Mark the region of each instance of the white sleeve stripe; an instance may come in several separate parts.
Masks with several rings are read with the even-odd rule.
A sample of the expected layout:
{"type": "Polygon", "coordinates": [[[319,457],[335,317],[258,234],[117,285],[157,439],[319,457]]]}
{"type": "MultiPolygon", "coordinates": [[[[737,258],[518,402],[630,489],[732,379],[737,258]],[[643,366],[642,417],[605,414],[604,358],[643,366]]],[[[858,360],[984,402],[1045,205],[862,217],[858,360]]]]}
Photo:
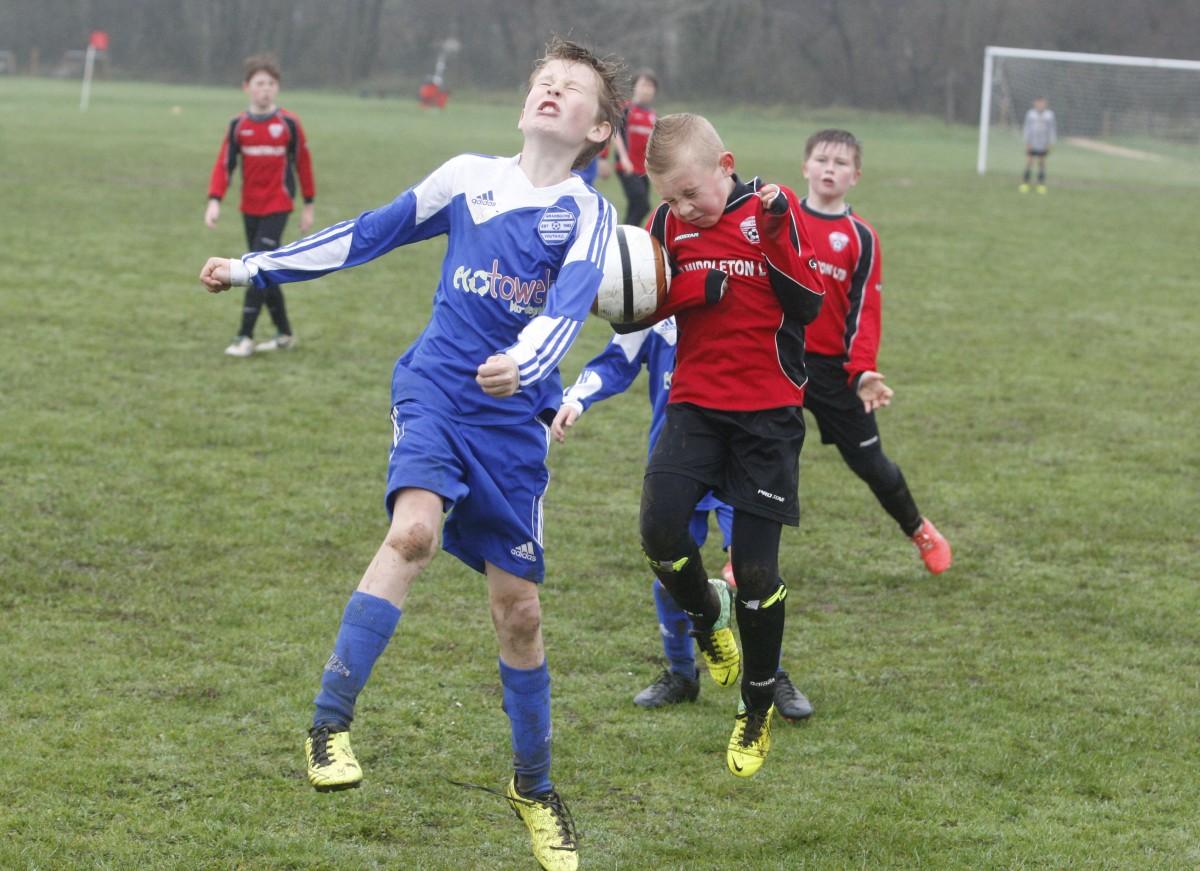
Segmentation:
{"type": "Polygon", "coordinates": [[[583,401],[598,392],[603,386],[603,380],[599,373],[591,369],[585,369],[579,376],[575,384],[566,391],[563,400],[564,404],[569,403],[579,404],[582,414],[583,401]]]}
{"type": "Polygon", "coordinates": [[[545,356],[547,348],[557,342],[563,332],[569,330],[572,322],[568,319],[560,317],[555,319],[543,318],[543,323],[532,324],[523,331],[522,340],[536,339],[536,344],[530,342],[532,354],[520,368],[523,373],[540,366],[539,360],[545,356]],[[524,332],[530,332],[536,335],[525,336],[524,332]]]}
{"type": "Polygon", "coordinates": [[[538,358],[541,364],[533,378],[523,378],[520,383],[524,385],[532,381],[541,379],[548,372],[556,367],[560,359],[565,355],[578,331],[582,328],[582,322],[566,320],[566,330],[556,331],[560,334],[549,353],[539,353],[538,358]]]}
{"type": "Polygon", "coordinates": [[[598,206],[599,210],[598,219],[589,246],[588,259],[602,270],[607,241],[611,231],[611,224],[615,210],[597,194],[598,206]]]}
{"type": "Polygon", "coordinates": [[[295,251],[281,255],[280,251],[262,252],[245,256],[244,261],[248,266],[271,272],[286,270],[296,270],[308,272],[329,271],[344,265],[349,255],[353,239],[352,231],[347,231],[344,235],[295,251]]]}
{"type": "Polygon", "coordinates": [[[304,250],[300,247],[308,248],[338,234],[348,228],[353,229],[354,221],[350,220],[337,223],[313,235],[303,238],[283,247],[275,249],[274,253],[285,254],[298,250],[304,250]]]}

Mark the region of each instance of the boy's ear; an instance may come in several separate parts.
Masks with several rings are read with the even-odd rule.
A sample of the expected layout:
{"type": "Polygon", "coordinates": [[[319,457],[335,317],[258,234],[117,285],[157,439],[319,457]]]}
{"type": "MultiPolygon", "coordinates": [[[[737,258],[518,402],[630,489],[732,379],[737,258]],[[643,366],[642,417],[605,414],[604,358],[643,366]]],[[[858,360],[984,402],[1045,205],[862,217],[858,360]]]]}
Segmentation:
{"type": "Polygon", "coordinates": [[[735,163],[733,154],[728,151],[724,151],[719,155],[718,164],[722,171],[723,175],[728,176],[732,175],[735,169],[735,163]]]}
{"type": "Polygon", "coordinates": [[[612,131],[611,123],[607,121],[603,121],[593,126],[587,135],[587,139],[592,142],[604,142],[610,138],[612,131]]]}

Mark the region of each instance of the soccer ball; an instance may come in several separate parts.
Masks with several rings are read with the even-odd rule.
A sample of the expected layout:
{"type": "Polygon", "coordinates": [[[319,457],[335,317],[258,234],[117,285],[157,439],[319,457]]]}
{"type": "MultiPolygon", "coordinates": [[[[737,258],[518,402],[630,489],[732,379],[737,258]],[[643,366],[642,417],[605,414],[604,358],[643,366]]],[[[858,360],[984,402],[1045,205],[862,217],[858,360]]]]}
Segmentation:
{"type": "Polygon", "coordinates": [[[650,316],[663,304],[669,290],[670,276],[665,254],[659,242],[644,229],[630,225],[617,225],[608,244],[601,283],[591,311],[612,323],[621,324],[636,323],[650,316]]]}

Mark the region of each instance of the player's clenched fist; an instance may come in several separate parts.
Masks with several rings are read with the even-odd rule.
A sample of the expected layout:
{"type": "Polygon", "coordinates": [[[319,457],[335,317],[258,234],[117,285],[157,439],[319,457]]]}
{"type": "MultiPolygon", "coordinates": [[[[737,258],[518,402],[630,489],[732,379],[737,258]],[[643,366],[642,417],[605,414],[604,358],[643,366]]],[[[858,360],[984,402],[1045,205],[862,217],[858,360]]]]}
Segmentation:
{"type": "Polygon", "coordinates": [[[229,258],[215,258],[209,258],[200,273],[199,279],[210,293],[217,293],[227,290],[231,287],[229,258]]]}
{"type": "Polygon", "coordinates": [[[764,209],[771,214],[778,215],[786,214],[788,210],[788,200],[777,184],[765,184],[757,191],[757,195],[764,209]]]}
{"type": "Polygon", "coordinates": [[[511,357],[505,354],[497,354],[490,357],[478,367],[476,381],[488,396],[505,397],[515,394],[519,385],[519,373],[516,361],[511,357]]]}

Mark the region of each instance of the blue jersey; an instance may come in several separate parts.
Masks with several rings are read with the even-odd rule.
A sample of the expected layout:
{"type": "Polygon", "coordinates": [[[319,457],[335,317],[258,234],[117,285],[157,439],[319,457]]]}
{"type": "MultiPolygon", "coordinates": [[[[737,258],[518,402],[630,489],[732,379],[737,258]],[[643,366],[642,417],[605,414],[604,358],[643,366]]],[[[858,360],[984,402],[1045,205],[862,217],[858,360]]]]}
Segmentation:
{"type": "MultiPolygon", "coordinates": [[[[623,392],[631,386],[644,366],[649,374],[648,393],[652,411],[648,447],[651,452],[664,426],[676,356],[677,331],[674,317],[670,317],[648,328],[631,333],[614,335],[609,344],[584,367],[577,380],[563,395],[563,404],[576,404],[582,413],[597,402],[623,392]]],[[[715,510],[726,506],[709,492],[697,505],[697,511],[715,510]]]]}
{"type": "Polygon", "coordinates": [[[576,404],[582,413],[594,403],[623,392],[631,386],[644,366],[649,374],[648,393],[652,411],[648,448],[652,450],[663,427],[675,362],[676,328],[674,317],[670,317],[648,328],[631,333],[614,335],[609,344],[584,367],[575,383],[563,395],[563,404],[576,404]]]}
{"type": "Polygon", "coordinates": [[[558,408],[562,391],[557,366],[580,331],[601,281],[604,253],[615,222],[614,208],[576,175],[551,187],[535,188],[518,165],[519,158],[498,158],[471,154],[455,157],[390,203],[274,251],[248,254],[241,258],[256,286],[305,280],[370,261],[399,246],[445,234],[449,239],[427,327],[398,360],[393,375],[393,402],[412,398],[440,409],[453,418],[480,425],[518,423],[558,408]],[[519,364],[519,390],[513,397],[488,397],[475,381],[476,370],[491,354],[508,353],[519,364]]]}

